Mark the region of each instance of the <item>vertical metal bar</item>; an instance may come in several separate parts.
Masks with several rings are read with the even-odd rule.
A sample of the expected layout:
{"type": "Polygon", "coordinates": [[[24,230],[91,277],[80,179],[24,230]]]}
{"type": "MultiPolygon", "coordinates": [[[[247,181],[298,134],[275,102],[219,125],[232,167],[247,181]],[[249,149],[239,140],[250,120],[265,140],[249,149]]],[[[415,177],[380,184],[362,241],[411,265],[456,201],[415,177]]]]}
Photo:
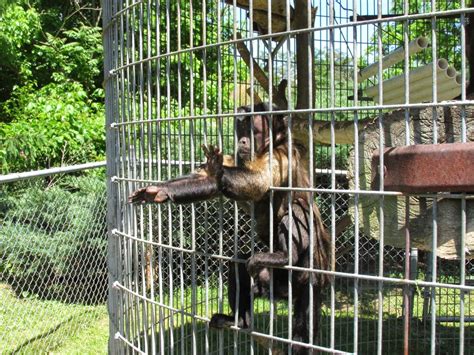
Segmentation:
{"type": "MultiPolygon", "coordinates": [[[[273,212],[274,194],[271,188],[273,185],[272,177],[273,165],[273,117],[270,113],[269,126],[269,167],[268,165],[269,173],[269,182],[270,190],[268,211],[269,215],[269,252],[274,253],[274,247],[273,212]]],[[[269,311],[270,315],[268,333],[271,337],[274,335],[275,300],[274,297],[274,276],[273,269],[269,268],[270,277],[269,294],[269,305],[270,309],[269,311]]],[[[269,110],[273,111],[273,65],[271,53],[272,53],[272,39],[270,38],[266,40],[268,44],[267,54],[268,52],[267,60],[269,87],[268,97],[269,99],[269,110]]],[[[268,34],[272,33],[272,4],[270,0],[267,4],[267,22],[268,34]]],[[[273,346],[273,341],[270,341],[270,345],[267,351],[269,355],[271,355],[273,346]]],[[[291,237],[289,237],[289,243],[291,243],[291,237]]],[[[290,225],[292,223],[290,214],[290,225]]],[[[291,168],[289,165],[290,173],[291,175],[291,168]]],[[[287,154],[291,154],[290,150],[287,154]]]]}
{"type": "MultiPolygon", "coordinates": [[[[116,118],[119,122],[125,120],[125,107],[123,97],[124,93],[122,89],[123,77],[123,72],[116,76],[115,81],[116,85],[115,89],[116,95],[116,104],[114,105],[116,109],[116,118]]],[[[118,52],[115,57],[115,66],[120,66],[123,62],[123,17],[120,15],[120,26],[117,18],[114,26],[116,50],[118,52]]],[[[123,171],[124,164],[120,163],[120,158],[123,147],[123,142],[121,142],[121,133],[120,129],[116,129],[116,143],[115,152],[116,174],[123,171]]],[[[119,316],[119,333],[123,335],[125,332],[125,298],[122,292],[120,292],[116,287],[115,291],[118,296],[120,305],[119,316]]],[[[122,283],[124,279],[123,264],[124,266],[123,256],[124,252],[123,241],[115,236],[116,242],[118,245],[117,263],[120,275],[116,280],[122,283]]],[[[117,220],[116,228],[123,228],[123,224],[122,211],[119,207],[121,196],[123,196],[122,191],[125,185],[116,183],[116,186],[118,199],[115,213],[117,220]]],[[[115,6],[115,12],[120,11],[120,6],[115,6]]]]}
{"type": "MultiPolygon", "coordinates": [[[[119,128],[118,144],[119,143],[120,155],[124,159],[118,159],[118,163],[121,167],[121,172],[122,176],[130,176],[129,151],[128,146],[130,130],[125,127],[123,129],[119,128]]],[[[124,38],[129,35],[128,29],[129,27],[129,20],[126,12],[122,12],[120,15],[121,26],[120,49],[120,66],[129,62],[128,46],[129,40],[124,38]]],[[[130,113],[129,101],[127,97],[128,88],[125,84],[129,76],[129,69],[120,73],[120,91],[121,107],[122,113],[121,118],[122,122],[126,121],[130,113]]],[[[129,337],[131,333],[131,298],[129,294],[124,294],[120,291],[123,301],[123,314],[124,318],[123,337],[129,337]]],[[[123,267],[125,271],[124,278],[119,280],[126,285],[129,284],[131,268],[129,254],[129,242],[123,239],[121,243],[123,246],[123,267]]],[[[125,208],[123,220],[123,226],[124,230],[128,230],[129,222],[129,211],[125,208]]],[[[127,196],[127,191],[131,191],[131,183],[121,185],[120,193],[121,191],[123,196],[127,196]]],[[[120,3],[118,10],[122,10],[122,3],[120,3]]]]}
{"type": "MultiPolygon", "coordinates": [[[[308,49],[307,66],[306,70],[308,74],[307,82],[308,88],[308,108],[312,109],[315,105],[315,80],[313,71],[314,61],[314,32],[308,32],[308,49]]],[[[314,291],[314,273],[310,271],[308,288],[309,296],[309,321],[308,338],[309,344],[313,345],[318,334],[315,334],[314,323],[320,324],[319,319],[314,319],[315,314],[314,291]]],[[[312,191],[309,195],[309,234],[310,238],[309,243],[309,264],[308,266],[310,270],[314,269],[314,247],[315,243],[314,218],[314,207],[315,195],[312,191]]],[[[313,129],[313,114],[308,114],[308,148],[309,157],[308,161],[309,177],[309,186],[314,187],[315,180],[314,177],[314,152],[313,129]]],[[[313,28],[312,7],[312,0],[306,0],[306,23],[308,28],[313,28]]],[[[315,307],[321,307],[321,299],[315,307]]],[[[318,308],[316,316],[321,312],[318,308]]],[[[287,12],[287,17],[290,15],[287,12]]]]}
{"type": "MultiPolygon", "coordinates": [[[[410,293],[412,288],[408,285],[405,285],[403,289],[404,315],[404,354],[408,355],[409,350],[410,332],[411,302],[410,293]]],[[[404,275],[406,280],[410,279],[411,271],[410,263],[411,257],[410,229],[409,231],[410,219],[410,197],[406,196],[405,200],[405,273],[404,275]]],[[[410,68],[408,47],[409,39],[409,30],[408,21],[404,21],[403,25],[404,47],[404,60],[405,58],[404,70],[405,103],[409,104],[410,98],[409,69],[410,68]]],[[[405,144],[410,146],[410,113],[409,109],[405,109],[405,144]]],[[[404,0],[404,14],[409,15],[409,5],[408,0],[404,0]]]]}
{"type": "MultiPolygon", "coordinates": [[[[121,83],[123,91],[122,97],[123,115],[123,120],[126,121],[131,115],[130,101],[128,96],[129,94],[130,84],[128,84],[130,76],[130,71],[128,67],[122,75],[121,83]]],[[[121,62],[127,64],[129,63],[129,35],[129,18],[128,14],[125,10],[121,15],[122,27],[124,34],[122,37],[122,49],[125,54],[121,62]]],[[[123,152],[122,154],[125,158],[122,164],[125,175],[130,177],[130,150],[128,146],[130,139],[130,130],[125,127],[122,131],[123,142],[122,146],[123,152]]],[[[131,297],[128,293],[124,295],[125,326],[124,337],[130,337],[132,324],[132,314],[131,310],[132,306],[132,301],[131,297]]],[[[131,271],[129,246],[130,246],[129,240],[123,240],[124,254],[124,265],[125,273],[123,281],[125,285],[129,286],[131,284],[130,277],[131,271]]],[[[124,211],[124,230],[129,231],[129,215],[128,211],[124,211]]],[[[128,191],[131,191],[131,184],[127,182],[123,188],[123,195],[125,196],[128,191]]],[[[125,3],[125,7],[129,5],[127,1],[125,3]]]]}
{"type": "MultiPolygon", "coordinates": [[[[405,257],[404,274],[405,280],[410,280],[410,260],[411,256],[410,250],[411,246],[410,239],[410,197],[406,196],[405,199],[405,257]]],[[[410,326],[410,318],[411,314],[410,309],[410,285],[404,285],[403,292],[404,318],[404,355],[409,355],[410,326]]]]}
{"type": "MultiPolygon", "coordinates": [[[[466,282],[466,236],[467,226],[466,203],[465,195],[461,200],[461,232],[460,241],[461,247],[460,254],[460,285],[464,286],[466,282]]],[[[463,13],[460,18],[461,22],[461,81],[462,85],[461,90],[461,99],[466,101],[466,29],[465,27],[467,18],[465,14],[463,13]]],[[[464,290],[460,290],[460,300],[459,349],[459,354],[462,355],[465,351],[465,296],[466,292],[464,290]]],[[[461,141],[466,143],[467,139],[466,114],[466,110],[463,105],[461,108],[461,141]]],[[[461,7],[465,9],[466,5],[465,0],[461,0],[461,7]]],[[[472,81],[473,80],[474,73],[470,73],[472,81]]],[[[472,28],[474,24],[470,24],[472,28]]]]}
{"type": "MultiPolygon", "coordinates": [[[[156,33],[155,31],[156,41],[156,53],[157,57],[156,64],[156,115],[158,119],[156,130],[156,139],[157,153],[156,157],[157,163],[157,179],[162,180],[162,167],[161,163],[162,157],[162,135],[160,118],[162,113],[161,100],[161,61],[160,57],[161,53],[161,1],[157,1],[155,9],[156,14],[155,19],[156,33]]],[[[163,267],[163,252],[162,247],[158,247],[158,296],[160,304],[164,304],[163,267]]],[[[160,354],[165,354],[165,314],[162,306],[159,306],[159,336],[160,354]]],[[[162,219],[162,206],[158,205],[157,227],[158,241],[161,246],[163,242],[162,219]]]]}
{"type": "MultiPolygon", "coordinates": [[[[129,304],[127,309],[129,316],[129,327],[127,337],[134,346],[140,349],[140,340],[137,334],[137,326],[139,322],[139,312],[137,303],[135,297],[131,294],[127,295],[129,304]]],[[[129,8],[129,1],[127,0],[125,14],[127,21],[127,64],[135,63],[135,31],[133,9],[129,8]]],[[[137,262],[135,258],[135,247],[136,243],[132,240],[126,240],[127,252],[126,258],[128,263],[127,272],[127,289],[133,289],[137,282],[134,278],[137,274],[137,262]]],[[[128,97],[127,104],[129,119],[132,120],[136,117],[135,92],[136,78],[135,71],[135,66],[131,67],[127,67],[127,77],[128,81],[127,90],[128,97]]],[[[127,176],[134,178],[136,177],[135,144],[134,136],[136,132],[133,124],[126,130],[127,134],[127,154],[128,158],[127,171],[127,176]]],[[[136,235],[134,228],[134,210],[129,208],[126,212],[125,218],[127,233],[136,235]]],[[[128,190],[124,195],[133,190],[133,184],[129,183],[128,190]]]]}
{"type": "MultiPolygon", "coordinates": [[[[192,351],[193,355],[197,355],[197,333],[196,316],[197,312],[196,305],[197,301],[196,290],[197,286],[196,273],[196,256],[195,252],[196,248],[196,206],[193,202],[191,206],[191,247],[193,251],[191,255],[191,312],[193,316],[191,320],[192,324],[192,351]]],[[[194,53],[192,50],[189,55],[190,65],[190,115],[194,117],[194,53]]],[[[194,121],[192,118],[189,123],[190,137],[190,151],[191,171],[195,171],[195,142],[194,121]]],[[[190,40],[189,47],[194,48],[194,13],[193,2],[189,1],[189,34],[190,40]]]]}
{"type": "MultiPolygon", "coordinates": [[[[330,60],[330,71],[329,106],[334,109],[335,105],[335,35],[334,30],[332,27],[329,32],[330,60]]],[[[335,154],[336,150],[335,141],[335,126],[336,120],[335,113],[331,111],[330,147],[331,145],[331,188],[336,190],[336,180],[335,176],[336,164],[336,158],[335,154]]],[[[334,193],[331,193],[331,270],[335,270],[335,245],[336,214],[336,197],[334,193]]],[[[335,17],[334,0],[331,0],[329,7],[329,25],[331,26],[335,24],[335,17]]],[[[357,335],[356,326],[356,322],[354,319],[354,336],[356,340],[356,333],[357,335]]],[[[334,338],[331,338],[331,346],[332,348],[336,347],[334,338]]]]}
{"type": "MultiPolygon", "coordinates": [[[[254,83],[254,68],[253,61],[250,61],[250,105],[251,109],[250,113],[251,117],[251,129],[250,133],[251,147],[251,158],[254,159],[254,149],[253,122],[254,104],[255,106],[254,97],[255,90],[254,83]]],[[[254,57],[254,43],[253,39],[254,25],[254,17],[253,13],[254,5],[253,0],[249,0],[249,13],[248,11],[249,21],[248,23],[249,27],[249,51],[252,59],[254,57]]],[[[251,248],[251,256],[253,256],[255,252],[255,240],[256,236],[255,227],[255,207],[253,202],[251,202],[250,211],[251,228],[250,232],[251,248]]],[[[255,325],[254,308],[254,297],[253,290],[254,280],[251,276],[250,289],[251,289],[250,298],[250,328],[254,329],[255,325]]],[[[255,354],[255,342],[253,336],[250,339],[250,355],[255,354]]]]}
{"type": "MultiPolygon", "coordinates": [[[[288,305],[288,338],[291,339],[292,337],[292,314],[291,285],[289,282],[288,305]]],[[[294,108],[293,97],[291,88],[292,88],[293,83],[290,75],[288,75],[287,93],[288,107],[289,111],[294,108]]],[[[286,5],[286,28],[287,30],[291,28],[291,21],[290,17],[291,9],[289,0],[287,0],[286,5]]],[[[292,120],[292,116],[290,113],[288,116],[288,141],[290,141],[291,133],[292,120]]],[[[290,55],[287,55],[286,65],[286,69],[288,73],[292,72],[292,67],[290,57],[290,55]]],[[[289,37],[286,41],[287,45],[287,54],[291,53],[291,42],[289,37]]],[[[291,151],[291,142],[288,146],[288,153],[292,152],[291,151]]],[[[288,351],[291,355],[291,344],[288,351]]],[[[290,270],[288,273],[288,277],[290,277],[290,270]]],[[[291,261],[289,258],[289,263],[291,266],[291,261]]],[[[290,161],[288,161],[288,165],[290,166],[290,161]]],[[[289,236],[292,235],[288,231],[289,236]]],[[[291,255],[291,251],[289,250],[289,254],[291,255]]],[[[290,214],[290,211],[287,212],[290,214]]],[[[290,184],[287,186],[291,186],[290,184]]]]}
{"type": "MultiPolygon", "coordinates": [[[[169,286],[168,304],[172,309],[174,306],[174,282],[173,267],[174,253],[172,249],[167,249],[168,257],[168,270],[169,286]]],[[[167,117],[171,117],[171,86],[170,82],[171,74],[171,57],[167,55],[166,62],[166,96],[167,100],[166,109],[166,113],[167,117]]],[[[166,52],[167,54],[171,52],[171,36],[170,32],[171,20],[171,13],[172,9],[170,0],[166,0],[166,52]]],[[[168,175],[168,179],[172,178],[171,165],[172,152],[171,145],[171,121],[166,123],[167,127],[167,138],[166,138],[168,162],[167,167],[168,175]]],[[[174,323],[175,315],[173,311],[169,311],[170,313],[168,326],[169,328],[169,348],[171,353],[174,353],[174,323]]],[[[167,209],[168,215],[168,245],[173,246],[173,221],[172,206],[169,204],[167,209]]]]}
{"type": "MultiPolygon", "coordinates": [[[[140,19],[137,27],[137,14],[136,16],[137,7],[133,6],[128,10],[131,14],[131,60],[133,64],[137,62],[136,54],[140,55],[139,48],[137,50],[137,36],[138,38],[138,45],[140,48],[140,19]]],[[[133,268],[133,272],[131,288],[136,294],[140,294],[140,282],[139,278],[141,272],[140,268],[139,253],[140,244],[137,240],[133,240],[131,244],[133,268]]],[[[141,130],[137,128],[137,124],[133,124],[132,145],[131,143],[132,153],[131,169],[132,167],[133,178],[138,178],[140,173],[139,168],[139,159],[137,159],[141,153],[141,145],[138,138],[141,130]]],[[[140,100],[140,89],[140,66],[132,65],[132,117],[137,118],[137,110],[140,110],[139,115],[141,113],[139,100],[137,104],[137,95],[140,100]]],[[[142,350],[141,327],[142,320],[140,307],[142,300],[134,295],[132,295],[134,307],[134,329],[133,340],[137,347],[142,350]]],[[[136,216],[133,216],[133,210],[130,210],[130,227],[132,236],[138,236],[138,229],[136,220],[136,216]]],[[[140,212],[143,210],[140,207],[140,212]]],[[[142,213],[139,214],[142,218],[142,213]]]]}
{"type": "MultiPolygon", "coordinates": [[[[207,104],[207,47],[207,12],[206,1],[203,1],[201,10],[202,22],[201,34],[203,49],[202,58],[203,66],[202,64],[203,98],[203,115],[206,115],[208,111],[207,104]]],[[[209,258],[206,254],[205,259],[205,314],[209,315],[210,311],[209,306],[209,258]]],[[[208,227],[209,224],[208,219],[209,214],[208,211],[208,205],[205,201],[204,206],[204,211],[205,241],[204,246],[206,251],[208,251],[208,242],[209,238],[208,227]]],[[[205,353],[209,354],[209,325],[206,323],[205,334],[205,353]]],[[[205,118],[202,123],[203,123],[202,129],[204,134],[203,141],[204,145],[208,145],[207,135],[208,131],[207,124],[207,119],[205,118]]]]}
{"type": "MultiPolygon", "coordinates": [[[[384,101],[383,94],[383,47],[382,38],[383,34],[382,29],[382,24],[378,24],[377,29],[377,39],[378,59],[379,63],[378,70],[378,81],[379,103],[382,106],[384,101]]],[[[383,277],[384,266],[383,262],[384,258],[384,195],[380,195],[379,200],[379,276],[383,277]]],[[[384,186],[383,182],[384,174],[382,173],[384,168],[383,154],[385,141],[384,142],[383,119],[383,111],[379,109],[378,116],[379,148],[380,161],[378,169],[380,178],[379,181],[380,191],[384,191],[384,186]]],[[[382,355],[383,331],[383,309],[379,308],[378,323],[378,337],[377,350],[379,355],[382,355]]],[[[378,282],[378,295],[379,303],[383,305],[383,282],[378,282]]],[[[382,0],[377,0],[377,18],[382,19],[382,0]]],[[[358,265],[359,244],[358,235],[356,235],[357,240],[356,243],[357,249],[355,252],[357,260],[356,264],[358,265]]]]}
{"type": "MultiPolygon", "coordinates": [[[[177,112],[178,118],[182,116],[182,67],[181,53],[177,53],[177,58],[177,112]]],[[[183,176],[183,155],[182,148],[183,144],[182,135],[182,120],[178,120],[177,129],[178,129],[176,146],[178,151],[178,172],[179,176],[183,176]]],[[[183,311],[186,306],[184,295],[184,278],[185,254],[181,251],[179,255],[180,268],[179,269],[180,291],[180,307],[183,311]]],[[[181,0],[175,2],[176,5],[177,51],[181,51],[182,47],[181,32],[181,25],[182,21],[181,12],[181,0]]],[[[184,238],[183,215],[183,205],[178,205],[179,215],[179,244],[180,248],[184,248],[184,238]]],[[[180,339],[181,353],[185,354],[185,317],[184,313],[180,313],[180,339]]]]}
{"type": "MultiPolygon", "coordinates": [[[[432,216],[433,220],[432,227],[432,257],[431,261],[432,281],[436,283],[437,277],[437,203],[437,199],[433,198],[432,216]]],[[[436,68],[437,56],[437,38],[436,27],[437,21],[435,16],[432,16],[431,21],[432,45],[433,71],[432,77],[433,87],[432,93],[433,103],[437,103],[437,72],[436,68]]],[[[431,343],[430,341],[431,354],[436,354],[436,289],[434,286],[431,291],[431,343]]],[[[433,121],[433,142],[435,145],[438,141],[437,130],[437,121],[438,117],[436,107],[432,107],[433,121]]],[[[437,8],[436,4],[436,0],[431,0],[431,11],[435,12],[437,8]]]]}
{"type": "MultiPolygon", "coordinates": [[[[217,135],[219,148],[222,152],[223,147],[222,126],[222,117],[219,115],[222,114],[222,50],[221,48],[222,36],[221,2],[216,3],[217,21],[217,66],[217,114],[218,112],[217,120],[217,135]]],[[[218,239],[219,241],[219,254],[221,257],[224,253],[223,248],[223,200],[220,196],[219,201],[218,219],[219,231],[218,239]]],[[[219,285],[218,289],[219,307],[219,313],[223,313],[223,282],[224,278],[223,271],[223,260],[219,258],[219,285]]],[[[224,351],[224,333],[221,329],[219,332],[219,351],[222,355],[224,351]]]]}
{"type": "Polygon", "coordinates": [[[113,12],[113,1],[108,0],[104,0],[103,4],[104,42],[105,55],[104,64],[105,92],[106,124],[106,130],[107,136],[106,140],[107,156],[107,221],[108,243],[107,259],[108,269],[108,291],[109,333],[108,351],[111,353],[119,353],[119,345],[115,338],[115,333],[119,331],[119,327],[121,314],[119,313],[120,303],[118,292],[112,286],[115,281],[119,279],[120,275],[119,255],[119,243],[117,238],[112,234],[112,230],[117,227],[117,217],[118,197],[117,185],[112,181],[112,177],[116,176],[117,168],[116,131],[110,126],[114,121],[115,116],[116,98],[114,95],[114,81],[111,74],[117,53],[114,49],[114,38],[113,33],[114,27],[109,26],[112,20],[113,12]]]}
{"type": "MultiPolygon", "coordinates": [[[[238,323],[239,316],[245,317],[245,315],[239,315],[240,297],[240,283],[239,266],[238,262],[233,264],[234,269],[236,286],[235,287],[235,311],[234,324],[237,325],[238,323]]],[[[239,256],[239,219],[238,206],[235,200],[233,204],[234,212],[233,255],[234,259],[239,256]]],[[[236,105],[237,101],[237,89],[238,85],[237,80],[237,64],[238,60],[236,47],[234,44],[232,53],[233,57],[233,80],[234,88],[233,92],[234,110],[234,115],[238,114],[236,105]]],[[[233,144],[234,160],[237,163],[238,155],[238,139],[236,121],[238,121],[234,118],[233,144]]],[[[233,24],[232,39],[237,40],[237,5],[236,0],[233,0],[233,24]]],[[[236,329],[234,333],[233,341],[234,355],[239,354],[239,346],[238,342],[239,338],[239,333],[236,329]]]]}
{"type": "MultiPolygon", "coordinates": [[[[146,278],[146,282],[149,288],[149,293],[145,288],[145,295],[151,299],[155,299],[154,270],[154,249],[151,245],[146,245],[146,265],[147,271],[146,278]]],[[[152,89],[152,72],[151,61],[147,61],[146,87],[147,97],[147,119],[151,120],[153,116],[153,107],[152,100],[153,96],[152,89]]],[[[148,178],[153,180],[153,125],[149,122],[147,125],[147,138],[148,178]]],[[[148,334],[148,328],[150,332],[151,346],[151,352],[156,354],[156,317],[156,307],[154,303],[150,303],[150,327],[146,327],[145,334],[148,334]]],[[[147,25],[147,58],[152,57],[151,26],[152,9],[150,0],[148,0],[146,10],[147,17],[146,21],[147,25]]],[[[153,241],[153,211],[150,205],[147,210],[148,220],[148,241],[153,241]]]]}
{"type": "MultiPolygon", "coordinates": [[[[139,114],[140,120],[144,120],[144,65],[143,61],[144,57],[143,53],[144,43],[143,35],[144,25],[144,21],[143,3],[140,3],[138,10],[138,35],[139,39],[138,46],[138,50],[140,63],[139,68],[139,114]]],[[[137,291],[141,288],[141,295],[146,298],[146,260],[145,256],[146,248],[144,241],[137,242],[137,258],[140,257],[140,263],[139,261],[141,280],[137,284],[137,291]]],[[[148,304],[144,297],[138,304],[141,305],[142,321],[139,325],[139,338],[143,335],[144,350],[147,354],[149,351],[148,338],[147,333],[149,328],[148,311],[148,304]]],[[[138,143],[139,147],[140,178],[145,176],[145,123],[140,123],[140,135],[138,143]]],[[[145,220],[144,209],[142,205],[140,208],[140,221],[142,222],[140,227],[139,234],[135,234],[142,240],[145,240],[145,233],[143,223],[145,220]]],[[[137,224],[134,228],[138,228],[137,224]]]]}
{"type": "MultiPolygon", "coordinates": [[[[358,117],[359,113],[356,109],[354,112],[354,158],[355,160],[354,165],[355,189],[357,192],[360,188],[359,173],[360,175],[359,166],[359,132],[358,117]]],[[[358,106],[358,61],[357,38],[357,26],[353,26],[353,46],[354,64],[353,85],[354,106],[358,106]]],[[[354,256],[358,255],[359,218],[359,194],[354,194],[354,225],[355,245],[354,256]]],[[[357,24],[357,1],[353,0],[353,21],[357,24]]],[[[335,330],[331,329],[331,347],[334,348],[334,334],[335,330]]],[[[332,258],[333,262],[332,269],[335,272],[335,251],[332,251],[332,258]]],[[[333,280],[331,284],[332,292],[332,302],[335,297],[334,284],[333,280]]],[[[332,242],[335,246],[335,230],[332,233],[332,242]]],[[[354,293],[357,294],[357,287],[355,283],[354,293]]],[[[358,261],[354,261],[357,268],[358,266],[358,261]]],[[[357,347],[354,345],[354,351],[357,352],[357,347]]],[[[355,341],[357,341],[356,332],[354,336],[355,341]]],[[[333,319],[332,321],[331,328],[334,327],[333,319]]],[[[331,302],[332,307],[336,306],[332,303],[331,302]]],[[[332,314],[335,314],[332,309],[332,314]]]]}

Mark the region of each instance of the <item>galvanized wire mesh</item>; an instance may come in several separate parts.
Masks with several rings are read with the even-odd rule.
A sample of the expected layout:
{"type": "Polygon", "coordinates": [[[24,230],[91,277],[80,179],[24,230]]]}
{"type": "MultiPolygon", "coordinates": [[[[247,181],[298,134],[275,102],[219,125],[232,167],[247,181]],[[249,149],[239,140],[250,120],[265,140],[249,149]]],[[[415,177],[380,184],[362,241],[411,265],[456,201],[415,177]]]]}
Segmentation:
{"type": "MultiPolygon", "coordinates": [[[[403,104],[389,105],[380,98],[374,101],[364,96],[366,88],[398,74],[404,74],[407,83],[410,70],[440,58],[447,58],[466,78],[464,32],[467,9],[464,2],[355,1],[344,3],[332,0],[326,3],[312,2],[318,9],[313,26],[306,31],[312,34],[316,50],[313,72],[316,79],[314,108],[295,110],[295,29],[286,27],[280,35],[288,40],[281,45],[271,41],[254,22],[255,13],[242,10],[244,1],[207,2],[185,1],[104,1],[107,88],[109,196],[109,242],[111,338],[110,349],[144,353],[261,353],[269,351],[255,343],[256,336],[267,336],[276,348],[287,350],[293,339],[288,334],[290,306],[284,301],[274,303],[259,299],[254,306],[255,318],[251,334],[246,330],[214,331],[207,325],[214,312],[230,312],[226,297],[226,281],[229,269],[242,252],[262,250],[252,228],[252,216],[244,216],[234,203],[223,199],[178,206],[172,204],[133,206],[125,201],[136,187],[179,176],[194,170],[203,160],[200,144],[217,144],[228,154],[235,148],[232,116],[239,105],[252,103],[256,92],[265,99],[270,99],[255,78],[255,66],[263,67],[274,86],[284,77],[290,81],[288,115],[311,113],[313,120],[328,121],[329,141],[322,145],[318,137],[308,137],[312,151],[312,160],[316,168],[313,188],[326,226],[333,239],[335,264],[331,286],[325,290],[320,333],[315,345],[328,352],[379,353],[464,353],[473,344],[472,265],[465,253],[464,238],[472,232],[465,219],[469,213],[471,195],[415,196],[433,211],[426,225],[431,231],[424,250],[387,243],[388,237],[399,232],[390,221],[398,221],[398,211],[389,209],[401,194],[374,187],[362,179],[366,178],[360,158],[393,144],[383,120],[388,112],[398,109],[405,127],[398,134],[408,139],[402,144],[441,143],[445,137],[438,130],[437,111],[430,108],[472,105],[463,89],[460,101],[439,103],[437,98],[403,104]],[[364,82],[357,83],[357,71],[411,40],[410,35],[420,31],[430,38],[431,47],[410,59],[383,71],[381,65],[375,76],[364,82]],[[443,219],[436,209],[445,197],[460,205],[452,226],[461,245],[457,260],[446,260],[427,250],[437,243],[437,223],[443,219]],[[410,141],[411,115],[418,106],[430,110],[433,119],[419,141],[410,141]],[[354,144],[336,144],[336,122],[349,121],[354,129],[354,144]],[[257,63],[245,66],[235,47],[243,42],[257,63]],[[372,150],[368,153],[356,143],[375,133],[372,150]],[[364,220],[368,205],[379,225],[371,229],[372,220],[364,220]],[[336,229],[349,214],[352,221],[341,232],[336,229]],[[358,126],[362,119],[372,119],[372,125],[358,126]],[[410,275],[405,275],[405,260],[411,265],[410,275]],[[368,196],[372,204],[358,206],[368,196]]],[[[474,122],[465,116],[457,125],[452,141],[467,142],[474,122]]],[[[249,1],[250,7],[267,2],[249,1]]],[[[282,1],[288,7],[296,2],[282,1]]],[[[382,170],[378,182],[383,186],[382,170]]]]}
{"type": "MultiPolygon", "coordinates": [[[[105,303],[107,295],[107,276],[106,259],[107,247],[105,219],[106,215],[106,190],[104,180],[104,169],[95,169],[95,171],[55,175],[30,174],[30,178],[0,184],[0,347],[3,353],[69,352],[78,339],[87,348],[88,342],[101,342],[103,351],[108,332],[108,319],[105,303]]],[[[98,349],[96,344],[92,349],[98,349]]]]}

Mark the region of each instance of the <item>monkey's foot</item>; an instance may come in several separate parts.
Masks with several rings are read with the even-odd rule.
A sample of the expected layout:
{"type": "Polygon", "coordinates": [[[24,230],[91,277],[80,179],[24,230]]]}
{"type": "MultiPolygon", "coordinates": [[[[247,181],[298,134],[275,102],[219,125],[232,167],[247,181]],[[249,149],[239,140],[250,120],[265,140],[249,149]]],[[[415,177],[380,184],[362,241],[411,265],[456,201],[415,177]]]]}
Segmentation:
{"type": "Polygon", "coordinates": [[[211,327],[217,329],[229,328],[235,324],[234,316],[231,316],[217,313],[212,316],[209,325],[211,327]]]}
{"type": "Polygon", "coordinates": [[[147,186],[149,187],[142,188],[135,191],[128,197],[128,203],[142,203],[151,202],[160,203],[165,202],[168,198],[168,194],[166,188],[162,186],[147,186]]]}

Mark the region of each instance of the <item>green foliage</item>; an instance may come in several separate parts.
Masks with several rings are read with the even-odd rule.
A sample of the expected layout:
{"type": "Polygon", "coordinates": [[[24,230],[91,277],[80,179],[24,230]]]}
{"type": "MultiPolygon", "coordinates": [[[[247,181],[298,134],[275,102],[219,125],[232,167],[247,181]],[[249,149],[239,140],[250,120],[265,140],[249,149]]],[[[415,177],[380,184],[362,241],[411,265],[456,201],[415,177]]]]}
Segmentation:
{"type": "Polygon", "coordinates": [[[106,276],[105,190],[102,178],[80,177],[73,179],[69,178],[45,189],[42,183],[36,183],[21,191],[4,193],[0,200],[0,205],[2,225],[0,237],[0,275],[6,276],[5,281],[9,282],[19,295],[26,296],[31,294],[69,301],[98,302],[105,298],[106,276]],[[95,288],[93,293],[89,288],[92,284],[95,288]]]}
{"type": "Polygon", "coordinates": [[[37,90],[31,85],[16,88],[14,95],[4,106],[6,114],[14,119],[8,124],[0,123],[0,168],[2,172],[17,171],[60,165],[66,163],[75,163],[102,159],[105,153],[104,113],[103,105],[95,102],[91,98],[78,82],[65,82],[60,84],[54,83],[49,84],[37,90]]]}
{"type": "Polygon", "coordinates": [[[64,32],[62,37],[58,37],[46,32],[46,41],[35,45],[34,55],[36,60],[36,65],[35,69],[36,79],[42,82],[46,82],[50,80],[61,82],[65,80],[74,80],[80,82],[88,92],[93,92],[96,87],[100,87],[100,82],[98,82],[102,69],[102,61],[103,53],[101,39],[101,28],[82,26],[76,29],[72,29],[64,32]]]}
{"type": "Polygon", "coordinates": [[[60,9],[52,5],[45,5],[38,1],[35,7],[26,4],[7,6],[0,16],[0,102],[9,98],[15,86],[21,86],[27,84],[36,84],[40,87],[53,82],[65,81],[65,79],[79,81],[90,94],[101,85],[102,79],[102,56],[103,58],[101,31],[99,27],[73,21],[67,12],[62,14],[60,9]],[[57,20],[65,16],[64,22],[57,20]]]}
{"type": "Polygon", "coordinates": [[[32,74],[32,66],[34,65],[30,59],[32,55],[31,52],[35,41],[37,41],[41,30],[40,17],[37,11],[33,9],[24,9],[20,6],[15,5],[7,7],[5,11],[0,15],[0,102],[8,97],[14,85],[20,84],[31,78],[32,74]]]}
{"type": "Polygon", "coordinates": [[[46,168],[53,166],[91,161],[103,159],[105,151],[104,112],[102,83],[102,48],[101,29],[97,27],[100,16],[98,1],[91,0],[78,9],[75,2],[67,1],[54,4],[49,1],[37,0],[33,1],[20,1],[15,4],[9,2],[0,6],[0,173],[46,168]]]}

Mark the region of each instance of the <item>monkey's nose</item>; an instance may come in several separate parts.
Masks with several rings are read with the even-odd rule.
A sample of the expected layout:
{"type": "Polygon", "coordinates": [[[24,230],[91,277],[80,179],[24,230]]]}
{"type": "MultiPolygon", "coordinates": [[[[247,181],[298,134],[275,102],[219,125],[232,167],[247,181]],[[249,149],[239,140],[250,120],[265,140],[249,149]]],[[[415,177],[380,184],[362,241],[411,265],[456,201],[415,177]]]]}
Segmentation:
{"type": "Polygon", "coordinates": [[[246,138],[241,138],[239,142],[241,145],[248,145],[249,143],[249,139],[245,137],[246,138]]]}

